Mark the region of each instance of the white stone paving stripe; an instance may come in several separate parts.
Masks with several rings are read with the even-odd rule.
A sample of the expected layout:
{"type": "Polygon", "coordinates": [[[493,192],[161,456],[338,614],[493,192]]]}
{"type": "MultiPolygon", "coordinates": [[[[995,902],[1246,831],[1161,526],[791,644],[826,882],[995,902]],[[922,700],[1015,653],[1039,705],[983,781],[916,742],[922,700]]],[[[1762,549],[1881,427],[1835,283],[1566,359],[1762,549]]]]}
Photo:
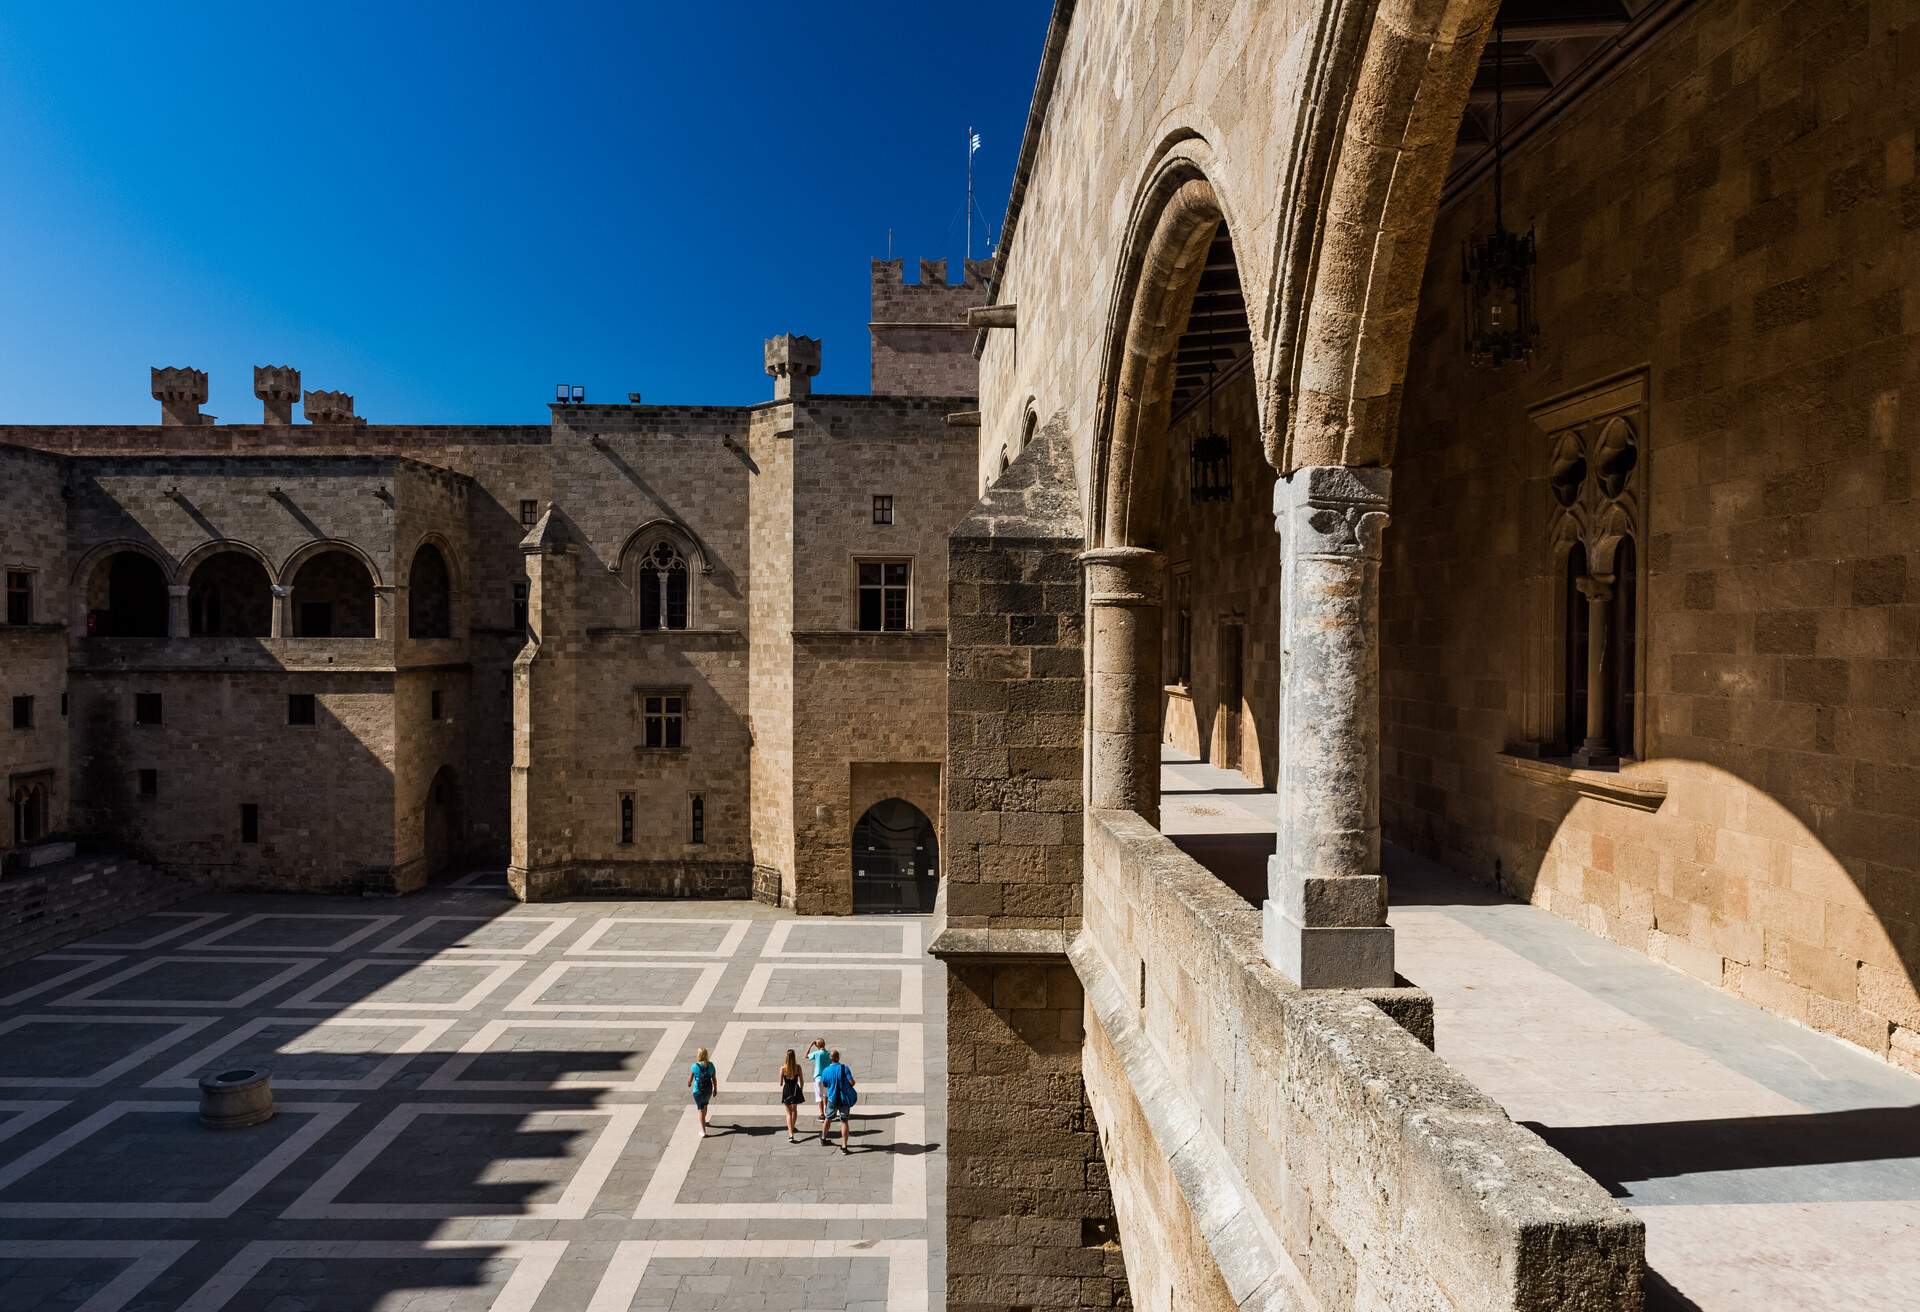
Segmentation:
{"type": "Polygon", "coordinates": [[[919,927],[915,922],[896,925],[850,924],[842,919],[823,920],[816,918],[811,920],[792,920],[776,922],[761,952],[761,957],[796,959],[871,960],[891,958],[918,959],[922,956],[919,927]],[[789,950],[786,945],[794,930],[816,927],[822,925],[864,931],[886,929],[899,929],[902,941],[898,951],[828,952],[789,950]]]}
{"type": "Polygon", "coordinates": [[[621,957],[727,959],[732,957],[753,923],[748,920],[700,918],[604,917],[596,921],[567,951],[568,955],[621,957]],[[681,928],[690,925],[721,925],[727,927],[721,942],[715,949],[626,949],[599,947],[598,942],[613,926],[621,924],[650,924],[681,928]]]}
{"type": "MultiPolygon", "coordinates": [[[[895,1032],[899,1037],[898,1078],[892,1082],[872,1081],[855,1072],[862,1093],[897,1095],[924,1093],[924,1025],[919,1022],[867,1022],[834,1021],[822,1023],[836,1036],[848,1032],[895,1032]]],[[[744,1079],[734,1072],[747,1032],[753,1030],[794,1031],[795,1023],[785,1021],[732,1021],[727,1023],[712,1051],[711,1058],[730,1087],[778,1094],[779,1084],[777,1076],[767,1080],[744,1079]]],[[[805,1043],[805,1039],[791,1045],[798,1049],[805,1043]]],[[[810,1080],[811,1072],[803,1065],[803,1071],[810,1080]]]]}
{"type": "Polygon", "coordinates": [[[127,1267],[71,1312],[117,1312],[148,1286],[163,1271],[196,1244],[191,1240],[159,1241],[117,1240],[81,1241],[38,1240],[32,1241],[0,1241],[0,1260],[24,1261],[45,1260],[76,1262],[127,1260],[127,1267]]]}
{"type": "Polygon", "coordinates": [[[180,955],[167,955],[145,959],[103,980],[98,980],[75,992],[44,1005],[110,1008],[139,1008],[157,1006],[182,1006],[218,1009],[237,1009],[248,1005],[322,962],[317,958],[294,960],[264,982],[237,996],[225,1000],[148,998],[109,1000],[96,999],[92,996],[135,976],[169,963],[221,965],[240,964],[283,964],[288,958],[263,956],[241,957],[195,957],[180,955]]]}
{"type": "Polygon", "coordinates": [[[917,1239],[875,1240],[738,1240],[625,1240],[618,1245],[585,1312],[629,1312],[652,1259],[776,1260],[781,1259],[885,1259],[888,1264],[888,1292],[885,1312],[928,1312],[927,1242],[917,1239]]]}
{"type": "Polygon", "coordinates": [[[314,913],[271,912],[249,915],[235,923],[183,945],[183,950],[258,952],[275,951],[333,953],[344,950],[397,922],[401,918],[396,915],[372,915],[345,913],[314,913]],[[331,921],[353,921],[370,922],[328,943],[311,945],[301,944],[236,945],[223,944],[218,941],[258,923],[272,920],[331,921]]]}
{"type": "Polygon", "coordinates": [[[522,961],[495,962],[462,958],[447,962],[408,959],[394,960],[360,958],[339,967],[316,984],[278,1005],[287,1008],[323,1008],[335,1010],[468,1011],[526,963],[522,961]],[[459,998],[450,1002],[399,1001],[381,1002],[362,999],[344,1002],[319,1000],[321,996],[340,982],[365,969],[377,966],[398,966],[413,971],[447,968],[461,969],[494,967],[488,975],[459,998]]]}
{"type": "MultiPolygon", "coordinates": [[[[305,1114],[311,1119],[260,1161],[209,1200],[197,1203],[33,1200],[0,1201],[0,1217],[19,1219],[217,1219],[227,1217],[348,1115],[357,1103],[279,1103],[278,1114],[305,1114]]],[[[152,1113],[197,1116],[198,1102],[116,1101],[0,1168],[0,1192],[126,1114],[152,1113]]]]}
{"type": "Polygon", "coordinates": [[[216,1017],[148,1016],[121,1016],[105,1017],[46,1014],[31,1014],[17,1017],[0,1024],[0,1046],[9,1046],[4,1035],[30,1025],[160,1025],[169,1027],[168,1032],[128,1053],[120,1059],[84,1077],[50,1077],[16,1076],[0,1077],[0,1088],[100,1087],[131,1070],[165,1049],[214,1022],[216,1017]]]}
{"type": "Polygon", "coordinates": [[[924,1013],[923,986],[923,966],[913,965],[807,962],[796,961],[791,963],[763,961],[753,966],[736,1011],[746,1013],[766,1013],[791,1016],[865,1015],[869,1014],[920,1015],[924,1013]],[[848,972],[898,972],[901,998],[897,1005],[869,1006],[830,1003],[836,981],[844,979],[848,972]],[[821,1002],[800,1007],[765,1004],[764,995],[775,970],[809,972],[820,981],[815,992],[821,1002]]]}
{"type": "Polygon", "coordinates": [[[436,915],[423,918],[370,950],[377,955],[418,955],[436,957],[444,953],[456,954],[450,960],[468,952],[476,956],[534,956],[544,950],[574,922],[574,917],[436,915]],[[517,948],[468,946],[456,943],[442,947],[405,947],[409,941],[436,925],[447,922],[467,922],[486,926],[503,925],[543,924],[548,926],[523,946],[517,948]]]}
{"type": "Polygon", "coordinates": [[[689,967],[661,962],[583,960],[557,962],[550,965],[508,1005],[507,1010],[576,1013],[667,1013],[696,1012],[704,1009],[724,975],[725,964],[700,965],[699,975],[687,996],[677,1004],[619,1004],[543,1003],[537,1000],[569,971],[593,969],[676,970],[689,967]]]}
{"type": "MultiPolygon", "coordinates": [[[[471,1251],[514,1259],[515,1269],[491,1304],[488,1312],[530,1312],[566,1249],[567,1240],[478,1241],[456,1240],[394,1241],[254,1241],[179,1307],[178,1312],[220,1312],[271,1262],[282,1259],[396,1262],[409,1260],[442,1261],[448,1256],[471,1251]]],[[[241,1312],[257,1312],[269,1303],[256,1301],[245,1304],[241,1312]]]]}
{"type": "MultiPolygon", "coordinates": [[[[542,1019],[510,1019],[489,1021],[421,1085],[422,1089],[509,1092],[586,1089],[638,1092],[657,1090],[691,1037],[694,1021],[638,1021],[542,1019]],[[548,1081],[469,1080],[460,1078],[479,1055],[488,1054],[499,1037],[516,1029],[601,1030],[651,1028],[662,1033],[644,1065],[629,1079],[579,1077],[548,1081]]],[[[504,1049],[504,1053],[528,1051],[523,1049],[504,1049]]]]}
{"type": "Polygon", "coordinates": [[[410,1026],[417,1031],[366,1076],[357,1080],[301,1079],[272,1076],[275,1089],[368,1091],[380,1088],[416,1054],[429,1051],[433,1043],[456,1022],[448,1020],[395,1017],[332,1017],[270,1016],[253,1020],[197,1051],[145,1084],[148,1088],[197,1087],[200,1076],[217,1064],[214,1059],[267,1029],[297,1027],[308,1033],[317,1028],[352,1027],[388,1028],[410,1026]]]}
{"type": "Polygon", "coordinates": [[[60,961],[67,960],[85,963],[37,984],[32,985],[0,998],[0,1007],[14,1006],[53,990],[66,983],[83,975],[123,961],[125,957],[118,955],[86,956],[69,953],[46,953],[32,959],[39,961],[60,961]]]}
{"type": "MultiPolygon", "coordinates": [[[[651,1220],[792,1219],[796,1210],[791,1203],[693,1203],[676,1201],[703,1139],[699,1132],[696,1112],[689,1106],[683,1112],[632,1217],[651,1220]]],[[[890,1153],[893,1169],[890,1202],[883,1204],[818,1204],[816,1211],[839,1219],[870,1220],[926,1219],[927,1212],[927,1178],[924,1152],[890,1153]]],[[[859,1105],[852,1115],[855,1122],[883,1116],[894,1117],[894,1144],[924,1146],[926,1117],[924,1107],[897,1105],[867,1106],[859,1105]]],[[[765,1105],[712,1103],[708,1109],[710,1124],[718,1117],[759,1118],[785,1123],[782,1109],[765,1105]]]]}
{"type": "Polygon", "coordinates": [[[134,919],[180,919],[187,922],[173,929],[166,930],[137,942],[116,942],[107,938],[114,930],[104,930],[99,934],[66,946],[73,949],[121,951],[135,951],[149,949],[195,931],[222,918],[227,912],[202,913],[158,911],[147,913],[134,919]]]}
{"type": "Polygon", "coordinates": [[[413,1103],[395,1109],[282,1213],[283,1218],[380,1221],[403,1219],[443,1219],[489,1215],[511,1215],[533,1219],[576,1220],[587,1216],[597,1195],[618,1160],[646,1107],[628,1104],[599,1108],[556,1108],[531,1104],[413,1103]],[[338,1203],[333,1201],[359,1174],[392,1146],[414,1119],[429,1115],[512,1115],[524,1117],[523,1128],[572,1117],[603,1117],[607,1122],[555,1202],[510,1204],[505,1212],[484,1204],[449,1201],[417,1203],[338,1203]]]}

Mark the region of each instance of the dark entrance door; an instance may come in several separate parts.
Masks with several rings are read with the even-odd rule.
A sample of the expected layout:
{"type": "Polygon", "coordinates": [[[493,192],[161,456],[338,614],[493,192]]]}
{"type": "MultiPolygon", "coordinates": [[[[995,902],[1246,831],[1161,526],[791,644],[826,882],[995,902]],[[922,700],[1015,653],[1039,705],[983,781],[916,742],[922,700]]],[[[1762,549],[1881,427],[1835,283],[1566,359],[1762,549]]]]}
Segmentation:
{"type": "Polygon", "coordinates": [[[884,800],[868,810],[853,830],[853,910],[857,912],[891,912],[932,913],[938,888],[938,847],[933,825],[919,809],[898,798],[884,800]]]}

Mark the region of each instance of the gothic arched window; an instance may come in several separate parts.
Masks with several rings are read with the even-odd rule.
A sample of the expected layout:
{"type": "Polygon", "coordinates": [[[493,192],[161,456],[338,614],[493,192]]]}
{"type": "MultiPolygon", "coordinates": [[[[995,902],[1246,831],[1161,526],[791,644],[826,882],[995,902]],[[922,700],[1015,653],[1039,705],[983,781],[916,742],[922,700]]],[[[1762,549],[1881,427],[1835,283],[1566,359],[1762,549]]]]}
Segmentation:
{"type": "Polygon", "coordinates": [[[638,591],[639,627],[645,630],[685,630],[689,621],[689,573],[686,558],[671,540],[661,539],[641,556],[636,586],[638,591]]]}

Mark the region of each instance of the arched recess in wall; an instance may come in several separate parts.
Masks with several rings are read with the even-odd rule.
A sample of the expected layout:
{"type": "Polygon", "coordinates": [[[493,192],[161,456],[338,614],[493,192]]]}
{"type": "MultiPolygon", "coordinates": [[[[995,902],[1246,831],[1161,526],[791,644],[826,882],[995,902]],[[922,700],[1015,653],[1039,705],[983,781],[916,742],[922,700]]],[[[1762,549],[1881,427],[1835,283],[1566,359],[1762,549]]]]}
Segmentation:
{"type": "Polygon", "coordinates": [[[282,569],[290,591],[292,636],[302,638],[331,637],[372,637],[377,633],[375,592],[379,573],[364,553],[344,542],[324,541],[313,543],[296,552],[282,569]]]}
{"type": "Polygon", "coordinates": [[[931,820],[916,806],[897,797],[884,800],[869,808],[854,826],[852,841],[854,912],[931,912],[938,890],[938,840],[931,820]]]}
{"type": "Polygon", "coordinates": [[[423,833],[423,854],[428,879],[439,879],[459,873],[458,867],[464,852],[464,806],[459,774],[452,766],[441,766],[429,784],[422,811],[423,833]]]}
{"type": "Polygon", "coordinates": [[[696,577],[711,575],[712,568],[700,543],[682,525],[670,520],[653,520],[633,532],[624,544],[615,567],[630,591],[629,625],[646,631],[681,630],[693,627],[698,613],[696,577]]]}
{"type": "Polygon", "coordinates": [[[265,637],[271,635],[273,604],[271,571],[263,555],[250,545],[232,540],[219,540],[197,548],[182,560],[179,573],[188,585],[188,632],[194,636],[265,637]]]}
{"type": "Polygon", "coordinates": [[[1270,355],[1266,432],[1269,458],[1283,474],[1306,465],[1386,465],[1392,461],[1402,387],[1431,234],[1461,120],[1499,0],[1448,0],[1430,5],[1382,4],[1369,28],[1358,24],[1364,4],[1331,5],[1306,85],[1322,89],[1299,122],[1270,315],[1277,341],[1270,355]]]}
{"type": "Polygon", "coordinates": [[[415,639],[446,639],[454,636],[455,585],[448,551],[443,540],[431,534],[415,551],[408,574],[408,637],[415,639]]]}
{"type": "Polygon", "coordinates": [[[164,637],[168,635],[170,565],[145,544],[128,541],[103,544],[88,554],[76,571],[76,585],[80,601],[82,633],[99,637],[164,637]]]}
{"type": "Polygon", "coordinates": [[[50,810],[48,790],[44,783],[30,780],[16,784],[10,794],[12,829],[12,844],[17,847],[39,842],[48,833],[50,822],[50,810]]]}
{"type": "Polygon", "coordinates": [[[1174,462],[1168,439],[1175,391],[1176,361],[1194,301],[1207,272],[1208,256],[1228,216],[1207,172],[1212,153],[1202,138],[1180,135],[1166,148],[1135,202],[1108,315],[1093,467],[1090,539],[1096,546],[1161,548],[1165,538],[1166,485],[1174,462]]]}

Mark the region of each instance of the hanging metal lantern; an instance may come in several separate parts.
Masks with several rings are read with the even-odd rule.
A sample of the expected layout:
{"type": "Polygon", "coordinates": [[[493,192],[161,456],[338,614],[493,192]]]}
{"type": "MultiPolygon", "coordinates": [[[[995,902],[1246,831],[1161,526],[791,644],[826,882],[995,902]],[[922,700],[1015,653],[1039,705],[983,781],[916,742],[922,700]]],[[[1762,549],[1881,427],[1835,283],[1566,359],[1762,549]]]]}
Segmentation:
{"type": "Polygon", "coordinates": [[[1493,368],[1529,360],[1539,338],[1534,286],[1536,247],[1533,230],[1521,235],[1505,229],[1502,213],[1504,40],[1502,28],[1495,28],[1496,90],[1494,123],[1493,230],[1482,239],[1465,245],[1462,270],[1466,354],[1474,367],[1493,368]]]}
{"type": "Polygon", "coordinates": [[[1232,496],[1232,451],[1230,437],[1214,428],[1212,405],[1214,381],[1210,367],[1207,388],[1207,423],[1203,434],[1193,439],[1190,454],[1190,498],[1195,502],[1228,501],[1232,496]]]}
{"type": "Polygon", "coordinates": [[[1225,434],[1210,430],[1192,440],[1191,451],[1190,493],[1193,501],[1202,502],[1231,500],[1232,493],[1231,442],[1225,434]]]}

